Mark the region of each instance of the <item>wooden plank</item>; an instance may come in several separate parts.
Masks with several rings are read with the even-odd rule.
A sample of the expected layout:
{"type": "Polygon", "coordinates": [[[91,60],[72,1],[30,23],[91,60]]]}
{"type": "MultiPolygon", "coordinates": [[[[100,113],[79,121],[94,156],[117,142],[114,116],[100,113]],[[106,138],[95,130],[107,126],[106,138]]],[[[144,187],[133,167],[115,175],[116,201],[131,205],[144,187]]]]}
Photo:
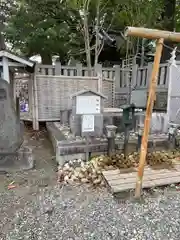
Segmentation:
{"type": "MultiPolygon", "coordinates": [[[[144,174],[143,182],[152,181],[156,181],[160,179],[160,180],[162,179],[166,180],[166,179],[174,177],[178,177],[178,175],[180,179],[180,172],[176,172],[174,173],[169,173],[167,176],[167,173],[162,173],[154,175],[150,175],[146,176],[144,174]]],[[[123,178],[119,176],[119,178],[115,179],[109,179],[108,182],[110,186],[119,185],[129,184],[133,183],[134,184],[136,180],[136,175],[132,176],[134,177],[127,179],[129,178],[123,178]]]]}
{"type": "MultiPolygon", "coordinates": [[[[145,171],[143,181],[143,188],[149,188],[159,186],[167,185],[175,183],[180,183],[180,168],[179,161],[174,160],[174,168],[168,168],[170,169],[165,168],[161,169],[163,165],[156,166],[156,168],[154,169],[148,166],[145,169],[145,171]]],[[[130,190],[135,189],[136,177],[136,169],[128,173],[122,173],[120,168],[115,170],[103,171],[103,176],[107,183],[109,188],[112,193],[116,193],[130,190]]]]}
{"type": "Polygon", "coordinates": [[[133,172],[137,172],[136,168],[130,168],[126,169],[119,169],[111,170],[103,171],[102,173],[104,176],[108,176],[120,174],[127,174],[133,172]]]}
{"type": "MultiPolygon", "coordinates": [[[[164,179],[160,179],[155,181],[155,180],[148,181],[144,181],[142,187],[145,188],[149,188],[161,186],[172,184],[180,183],[180,176],[176,176],[169,179],[166,179],[166,182],[164,179]]],[[[113,193],[117,193],[125,191],[129,191],[130,190],[135,189],[135,183],[131,183],[131,184],[118,185],[111,187],[111,192],[113,193]]]]}
{"type": "MultiPolygon", "coordinates": [[[[114,180],[115,181],[118,181],[119,185],[122,181],[124,184],[124,180],[127,180],[128,184],[129,182],[133,182],[136,177],[136,173],[130,173],[127,175],[121,174],[107,175],[109,176],[105,175],[104,176],[104,177],[107,181],[113,185],[114,180]]],[[[179,173],[180,175],[180,172],[178,171],[173,171],[175,172],[171,171],[167,172],[162,171],[158,173],[156,172],[155,174],[151,173],[152,174],[146,174],[146,172],[143,179],[144,181],[147,180],[151,180],[149,179],[154,180],[152,179],[162,178],[163,176],[168,177],[173,176],[177,173],[179,173]]]]}
{"type": "MultiPolygon", "coordinates": [[[[101,173],[106,177],[110,177],[116,175],[121,175],[123,178],[128,177],[135,175],[136,177],[137,170],[136,168],[133,168],[129,169],[121,169],[104,171],[101,173]]],[[[164,168],[158,169],[160,168],[154,169],[149,167],[145,168],[145,175],[153,175],[158,173],[159,172],[169,173],[174,172],[179,170],[180,172],[180,167],[179,165],[175,165],[175,166],[168,168],[164,168]]]]}

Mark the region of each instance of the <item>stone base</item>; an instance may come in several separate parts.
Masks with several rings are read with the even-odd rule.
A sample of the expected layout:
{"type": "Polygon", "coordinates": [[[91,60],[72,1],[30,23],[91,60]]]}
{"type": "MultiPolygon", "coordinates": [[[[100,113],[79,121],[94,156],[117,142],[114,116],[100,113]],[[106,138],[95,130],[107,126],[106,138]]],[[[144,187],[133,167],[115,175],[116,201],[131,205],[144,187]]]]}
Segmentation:
{"type": "Polygon", "coordinates": [[[32,169],[34,166],[34,161],[32,153],[32,149],[28,148],[30,147],[22,146],[17,152],[13,153],[0,153],[0,172],[10,172],[27,170],[32,169]]]}
{"type": "MultiPolygon", "coordinates": [[[[86,160],[86,152],[87,146],[85,141],[83,140],[72,141],[67,139],[60,129],[58,128],[56,123],[52,122],[47,122],[46,125],[50,139],[51,139],[55,154],[56,154],[56,160],[58,164],[62,166],[64,163],[72,160],[79,159],[86,160]]],[[[107,146],[108,148],[107,140],[103,139],[93,139],[88,145],[88,150],[91,154],[91,156],[105,154],[107,154],[107,146]]],[[[151,136],[149,140],[148,147],[149,149],[156,150],[167,149],[168,146],[166,138],[155,138],[151,136]],[[153,143],[152,141],[153,138],[153,143]]],[[[129,140],[128,149],[129,152],[133,152],[136,151],[137,147],[137,140],[135,139],[133,140],[129,140]]],[[[116,150],[121,153],[124,146],[124,144],[123,140],[115,140],[116,150]]]]}

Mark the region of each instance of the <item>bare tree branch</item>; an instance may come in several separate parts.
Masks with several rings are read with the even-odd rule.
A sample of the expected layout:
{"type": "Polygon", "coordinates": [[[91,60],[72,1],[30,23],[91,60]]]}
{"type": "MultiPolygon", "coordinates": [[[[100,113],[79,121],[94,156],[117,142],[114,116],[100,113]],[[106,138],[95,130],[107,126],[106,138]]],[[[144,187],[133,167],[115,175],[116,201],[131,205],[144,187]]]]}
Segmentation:
{"type": "Polygon", "coordinates": [[[94,65],[96,66],[98,62],[98,56],[100,55],[98,55],[99,39],[99,25],[100,9],[100,0],[98,0],[97,4],[96,13],[96,24],[95,28],[96,32],[96,36],[95,51],[95,58],[94,65]]]}
{"type": "MultiPolygon", "coordinates": [[[[73,53],[69,52],[70,55],[75,56],[80,55],[86,53],[86,50],[82,49],[79,51],[77,52],[79,53],[75,52],[77,53],[73,53]]],[[[95,49],[95,45],[94,45],[90,47],[90,49],[91,51],[95,49]]]]}
{"type": "Polygon", "coordinates": [[[104,46],[104,39],[102,43],[102,44],[99,49],[98,52],[98,58],[104,46]]]}
{"type": "Polygon", "coordinates": [[[85,47],[86,53],[87,65],[89,70],[89,74],[91,74],[91,57],[90,42],[89,33],[88,18],[88,12],[89,8],[90,0],[85,0],[83,9],[84,13],[84,35],[85,47]]]}
{"type": "Polygon", "coordinates": [[[107,5],[109,2],[109,0],[108,0],[101,9],[100,12],[101,13],[107,5]]]}
{"type": "Polygon", "coordinates": [[[113,15],[110,23],[106,30],[106,32],[108,32],[112,25],[115,17],[117,13],[119,10],[120,3],[119,5],[118,3],[118,5],[115,12],[113,12],[113,15]]]}

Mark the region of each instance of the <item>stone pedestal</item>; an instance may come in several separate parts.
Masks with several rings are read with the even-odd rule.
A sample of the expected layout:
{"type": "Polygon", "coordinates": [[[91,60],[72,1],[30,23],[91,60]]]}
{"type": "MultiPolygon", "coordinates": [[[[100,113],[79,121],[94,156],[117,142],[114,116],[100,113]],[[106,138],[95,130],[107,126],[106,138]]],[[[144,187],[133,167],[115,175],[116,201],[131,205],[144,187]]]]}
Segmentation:
{"type": "Polygon", "coordinates": [[[113,125],[107,125],[106,128],[107,133],[108,145],[108,156],[112,156],[115,152],[115,139],[117,127],[113,125]]]}
{"type": "Polygon", "coordinates": [[[70,118],[70,128],[72,133],[76,136],[80,136],[81,134],[81,116],[77,115],[73,115],[73,113],[70,118]]]}
{"type": "Polygon", "coordinates": [[[32,169],[34,166],[34,160],[32,152],[32,149],[25,146],[23,146],[15,152],[10,154],[0,154],[0,172],[9,172],[27,170],[32,169]]]}

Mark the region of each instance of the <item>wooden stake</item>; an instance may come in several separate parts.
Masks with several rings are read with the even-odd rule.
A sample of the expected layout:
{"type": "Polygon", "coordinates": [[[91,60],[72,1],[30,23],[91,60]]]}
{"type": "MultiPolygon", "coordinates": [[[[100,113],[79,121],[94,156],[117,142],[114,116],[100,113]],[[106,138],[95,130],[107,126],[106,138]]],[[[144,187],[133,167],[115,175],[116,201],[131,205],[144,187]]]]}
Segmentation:
{"type": "Polygon", "coordinates": [[[151,117],[154,104],[158,76],[159,68],[160,61],[162,52],[164,39],[162,38],[161,38],[157,40],[156,51],[151,78],[149,89],[149,94],[146,109],[146,113],[144,125],[144,129],[141,146],[140,155],[140,160],[138,170],[136,186],[135,194],[135,198],[140,198],[141,194],[142,187],[142,183],[146,158],[147,153],[148,137],[149,134],[151,117]]]}

